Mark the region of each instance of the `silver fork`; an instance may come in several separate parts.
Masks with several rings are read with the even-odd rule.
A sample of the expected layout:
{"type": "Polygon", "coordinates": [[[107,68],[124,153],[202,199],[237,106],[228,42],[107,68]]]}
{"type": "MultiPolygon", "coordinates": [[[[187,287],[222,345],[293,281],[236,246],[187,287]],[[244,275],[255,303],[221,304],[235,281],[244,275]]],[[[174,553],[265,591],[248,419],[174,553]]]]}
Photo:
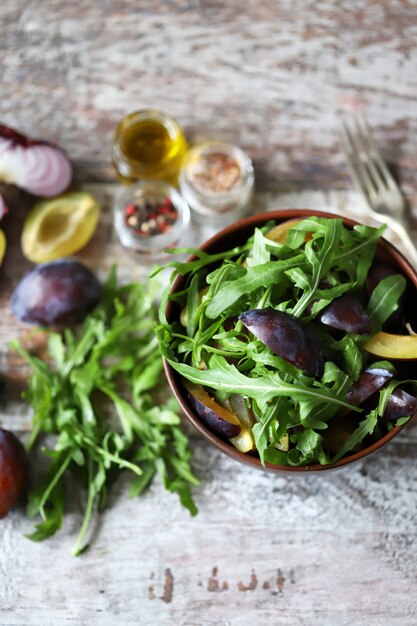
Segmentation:
{"type": "Polygon", "coordinates": [[[401,240],[410,262],[417,267],[417,250],[407,231],[409,227],[406,220],[406,205],[404,197],[382,158],[373,136],[368,120],[364,114],[355,114],[351,119],[350,124],[344,117],[340,120],[337,131],[342,148],[346,158],[349,171],[356,190],[363,196],[369,207],[369,215],[377,221],[386,223],[392,231],[396,233],[401,240]]]}

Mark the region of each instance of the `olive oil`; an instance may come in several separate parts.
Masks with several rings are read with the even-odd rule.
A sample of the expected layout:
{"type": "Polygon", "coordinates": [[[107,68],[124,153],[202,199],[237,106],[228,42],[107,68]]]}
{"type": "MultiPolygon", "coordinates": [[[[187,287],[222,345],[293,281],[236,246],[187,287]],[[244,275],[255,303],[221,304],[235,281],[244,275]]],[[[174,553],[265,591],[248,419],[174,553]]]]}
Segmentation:
{"type": "Polygon", "coordinates": [[[141,178],[153,178],[162,179],[175,184],[182,161],[187,149],[186,141],[182,130],[173,118],[157,110],[145,110],[130,114],[121,120],[117,129],[113,146],[113,161],[120,178],[125,182],[132,182],[141,178]]]}
{"type": "Polygon", "coordinates": [[[147,164],[154,164],[163,161],[169,154],[175,141],[173,142],[167,129],[158,122],[153,120],[145,120],[127,129],[122,141],[122,149],[127,158],[147,164]]]}

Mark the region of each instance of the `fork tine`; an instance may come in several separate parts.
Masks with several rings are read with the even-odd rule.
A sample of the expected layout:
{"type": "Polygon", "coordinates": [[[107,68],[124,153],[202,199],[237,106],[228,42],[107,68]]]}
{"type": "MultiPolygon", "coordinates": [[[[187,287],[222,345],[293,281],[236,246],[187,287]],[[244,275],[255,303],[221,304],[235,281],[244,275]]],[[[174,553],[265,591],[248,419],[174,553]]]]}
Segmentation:
{"type": "Polygon", "coordinates": [[[364,125],[364,116],[360,114],[354,114],[352,118],[353,130],[353,134],[356,138],[359,149],[359,156],[364,166],[368,171],[376,191],[379,192],[383,191],[387,186],[386,182],[381,173],[378,169],[375,160],[372,147],[370,150],[368,129],[364,125]]]}
{"type": "Polygon", "coordinates": [[[347,121],[342,118],[336,128],[336,129],[340,142],[346,158],[348,169],[355,187],[364,196],[368,203],[370,202],[375,192],[374,188],[370,183],[369,176],[364,167],[358,155],[358,150],[348,126],[347,121]]]}
{"type": "Polygon", "coordinates": [[[367,152],[372,154],[375,163],[385,180],[386,185],[399,192],[398,186],[391,174],[384,160],[376,143],[367,117],[365,113],[356,116],[360,121],[362,127],[365,132],[362,136],[368,145],[367,152]]]}

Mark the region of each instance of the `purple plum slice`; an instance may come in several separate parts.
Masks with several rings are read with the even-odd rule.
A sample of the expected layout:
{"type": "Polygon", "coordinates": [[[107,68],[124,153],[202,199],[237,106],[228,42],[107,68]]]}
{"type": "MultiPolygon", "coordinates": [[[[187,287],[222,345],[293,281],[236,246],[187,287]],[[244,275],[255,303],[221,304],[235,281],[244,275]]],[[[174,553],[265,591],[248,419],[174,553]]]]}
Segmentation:
{"type": "Polygon", "coordinates": [[[372,292],[381,281],[391,275],[398,274],[398,270],[397,270],[390,265],[377,261],[373,263],[368,273],[366,281],[366,286],[369,296],[371,296],[372,292]]]}
{"type": "Polygon", "coordinates": [[[308,326],[296,317],[286,313],[269,308],[251,310],[241,314],[239,318],[247,329],[276,354],[313,377],[322,377],[324,365],[321,350],[315,337],[308,326]]]}
{"type": "Polygon", "coordinates": [[[417,410],[417,399],[410,394],[399,388],[394,390],[389,399],[384,413],[380,420],[387,422],[394,421],[401,417],[408,417],[414,415],[417,410]]]}
{"type": "Polygon", "coordinates": [[[319,319],[323,324],[342,331],[359,334],[369,334],[371,331],[371,326],[369,318],[363,308],[358,299],[349,294],[346,294],[334,300],[321,314],[319,319]]]}
{"type": "Polygon", "coordinates": [[[360,405],[369,398],[381,388],[393,377],[393,373],[386,369],[380,368],[368,368],[362,372],[358,380],[352,385],[347,394],[346,399],[348,403],[356,406],[360,405]]]}
{"type": "Polygon", "coordinates": [[[203,423],[214,433],[222,437],[231,438],[237,436],[241,430],[241,424],[238,418],[233,412],[217,403],[202,387],[188,381],[184,381],[184,385],[188,393],[188,398],[190,403],[203,423]]]}
{"type": "Polygon", "coordinates": [[[92,272],[80,262],[67,259],[43,264],[38,266],[26,275],[18,284],[13,294],[11,303],[13,312],[16,318],[24,322],[44,326],[51,326],[75,323],[82,320],[85,316],[98,302],[101,296],[101,285],[92,272]]]}

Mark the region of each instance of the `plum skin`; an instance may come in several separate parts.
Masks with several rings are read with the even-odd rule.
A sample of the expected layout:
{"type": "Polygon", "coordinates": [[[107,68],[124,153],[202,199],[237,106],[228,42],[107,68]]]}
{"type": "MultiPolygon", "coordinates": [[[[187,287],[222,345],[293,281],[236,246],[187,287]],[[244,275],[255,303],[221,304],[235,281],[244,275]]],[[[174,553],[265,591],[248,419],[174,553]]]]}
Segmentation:
{"type": "Polygon", "coordinates": [[[24,492],[26,487],[27,479],[27,460],[25,451],[19,440],[10,432],[0,428],[0,519],[4,518],[15,505],[24,492]]]}
{"type": "Polygon", "coordinates": [[[371,326],[369,318],[358,300],[350,294],[345,294],[334,300],[329,306],[324,309],[319,318],[323,324],[343,331],[361,334],[369,334],[371,331],[371,326]]]}
{"type": "Polygon", "coordinates": [[[324,367],[323,357],[317,341],[310,329],[304,322],[289,314],[271,308],[248,310],[240,315],[239,319],[249,331],[276,354],[307,373],[307,375],[321,378],[324,367]]]}
{"type": "Polygon", "coordinates": [[[384,422],[388,422],[393,421],[401,417],[410,417],[416,413],[417,409],[417,399],[413,396],[409,394],[401,388],[397,388],[392,393],[388,401],[385,411],[380,420],[384,422]]]}
{"type": "Polygon", "coordinates": [[[393,377],[393,373],[388,370],[381,368],[374,368],[370,367],[362,372],[359,378],[352,386],[349,390],[346,397],[346,402],[353,405],[360,405],[383,387],[393,377]]]}
{"type": "Polygon", "coordinates": [[[212,432],[221,437],[230,438],[237,436],[241,431],[241,426],[240,421],[235,414],[219,404],[213,399],[208,394],[201,386],[184,380],[184,386],[186,390],[189,402],[201,420],[212,432]]]}
{"type": "Polygon", "coordinates": [[[37,266],[20,281],[13,293],[11,303],[13,313],[17,319],[27,323],[45,326],[68,324],[75,323],[82,320],[85,316],[98,302],[101,296],[101,285],[93,273],[80,262],[69,259],[62,259],[37,266]]]}

